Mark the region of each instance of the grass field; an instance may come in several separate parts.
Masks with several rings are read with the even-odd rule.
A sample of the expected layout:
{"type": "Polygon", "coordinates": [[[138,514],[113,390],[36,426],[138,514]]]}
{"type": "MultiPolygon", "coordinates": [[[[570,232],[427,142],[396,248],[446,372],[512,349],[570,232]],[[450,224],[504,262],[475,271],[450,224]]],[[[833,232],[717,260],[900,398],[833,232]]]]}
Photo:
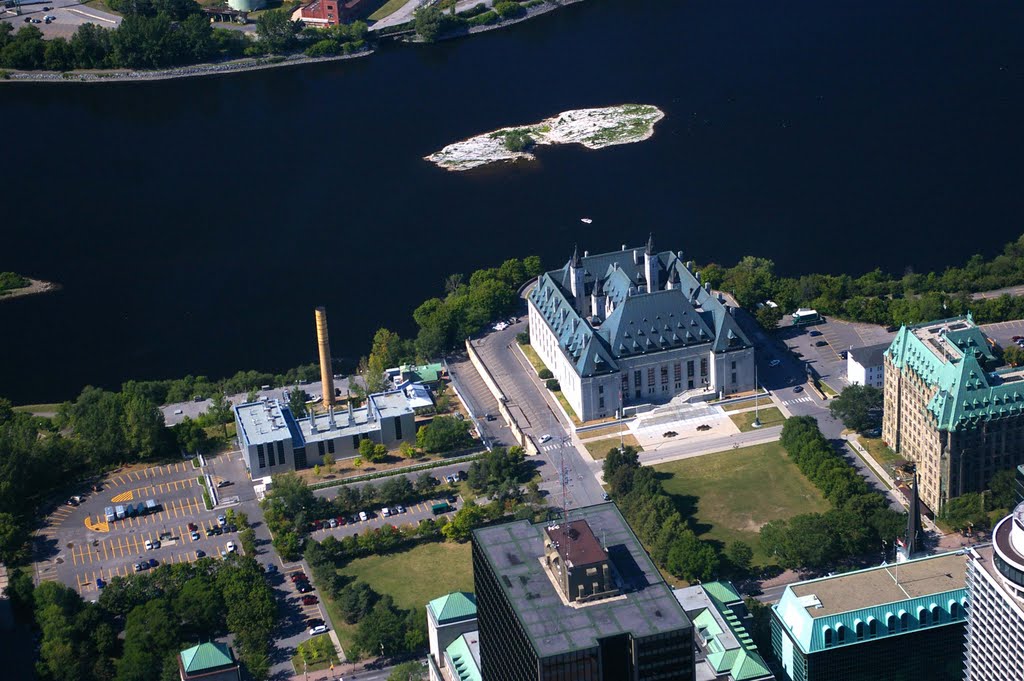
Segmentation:
{"type": "Polygon", "coordinates": [[[378,21],[389,16],[406,4],[410,0],[389,0],[386,3],[373,13],[369,15],[368,19],[372,21],[378,21]]]}
{"type": "MultiPolygon", "coordinates": [[[[369,556],[353,560],[339,570],[339,574],[367,583],[378,593],[391,595],[398,607],[422,613],[428,601],[453,591],[473,591],[473,576],[469,543],[431,542],[418,545],[411,549],[393,554],[369,556]]],[[[347,625],[333,602],[327,604],[343,648],[350,646],[357,625],[347,625]]]]}
{"type": "Polygon", "coordinates": [[[787,518],[804,513],[825,511],[830,507],[820,493],[798,470],[778,442],[687,459],[655,466],[655,470],[662,474],[665,490],[672,494],[683,515],[692,514],[695,518],[695,529],[702,539],[720,542],[724,545],[737,540],[747,542],[754,551],[753,562],[757,566],[774,562],[760,550],[759,531],[761,526],[771,520],[787,518]]]}
{"type": "MultiPolygon", "coordinates": [[[[748,399],[729,404],[721,405],[723,410],[727,412],[731,412],[754,407],[755,405],[755,399],[753,398],[748,399]]],[[[766,397],[756,399],[757,404],[766,404],[771,401],[766,397]]]]}
{"type": "Polygon", "coordinates": [[[757,415],[763,427],[778,425],[784,422],[785,418],[777,407],[771,406],[766,408],[761,408],[758,412],[752,411],[735,414],[731,414],[730,418],[737,426],[741,432],[747,432],[755,429],[752,425],[757,415]]]}
{"type": "Polygon", "coordinates": [[[61,405],[60,403],[44,403],[42,404],[35,404],[15,406],[13,408],[14,411],[35,414],[55,414],[61,405]]]}
{"type": "MultiPolygon", "coordinates": [[[[619,446],[620,442],[620,437],[615,437],[582,443],[594,459],[602,459],[606,457],[610,449],[619,446]]],[[[639,451],[644,451],[633,434],[627,434],[622,437],[622,443],[635,448],[639,451]]]]}

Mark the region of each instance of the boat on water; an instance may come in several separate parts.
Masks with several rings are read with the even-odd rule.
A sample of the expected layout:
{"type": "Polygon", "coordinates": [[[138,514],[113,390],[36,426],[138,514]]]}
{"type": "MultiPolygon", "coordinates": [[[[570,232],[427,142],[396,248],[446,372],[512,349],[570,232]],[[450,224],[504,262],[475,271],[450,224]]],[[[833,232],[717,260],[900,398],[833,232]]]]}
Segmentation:
{"type": "Polygon", "coordinates": [[[586,224],[590,224],[594,221],[592,219],[588,218],[581,218],[581,222],[585,223],[586,224]]]}

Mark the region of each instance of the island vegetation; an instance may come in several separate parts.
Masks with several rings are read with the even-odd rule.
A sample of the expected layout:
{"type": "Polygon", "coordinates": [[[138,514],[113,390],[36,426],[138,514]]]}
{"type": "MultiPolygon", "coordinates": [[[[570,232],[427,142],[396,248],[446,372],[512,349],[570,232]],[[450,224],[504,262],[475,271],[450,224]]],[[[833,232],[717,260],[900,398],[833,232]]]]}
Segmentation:
{"type": "Polygon", "coordinates": [[[523,160],[534,160],[534,155],[529,151],[533,146],[578,143],[590,149],[600,149],[608,146],[638,142],[653,136],[655,124],[664,117],[664,113],[654,106],[638,104],[624,104],[610,107],[566,111],[533,125],[504,128],[452,144],[424,158],[443,168],[454,171],[464,171],[495,162],[523,160]]]}
{"type": "Polygon", "coordinates": [[[11,291],[28,287],[31,284],[29,279],[13,272],[0,272],[0,295],[3,295],[11,291]]]}

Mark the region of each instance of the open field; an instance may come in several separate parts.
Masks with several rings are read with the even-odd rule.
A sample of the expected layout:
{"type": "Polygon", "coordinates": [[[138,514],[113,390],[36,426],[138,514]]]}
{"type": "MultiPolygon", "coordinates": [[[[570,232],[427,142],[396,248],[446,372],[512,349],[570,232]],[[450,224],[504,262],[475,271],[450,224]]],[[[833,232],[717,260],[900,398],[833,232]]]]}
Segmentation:
{"type": "MultiPolygon", "coordinates": [[[[378,593],[391,595],[398,607],[421,613],[428,601],[453,591],[473,591],[473,575],[469,543],[459,544],[448,542],[432,542],[420,544],[410,549],[396,553],[369,556],[352,560],[337,572],[351,579],[366,582],[378,593]]],[[[326,603],[343,647],[350,647],[357,625],[347,625],[333,602],[326,603]]]]}
{"type": "Polygon", "coordinates": [[[785,418],[777,407],[771,406],[766,408],[761,408],[758,412],[752,411],[744,412],[736,414],[731,414],[730,418],[742,432],[747,432],[755,429],[753,425],[756,416],[759,417],[762,427],[778,425],[784,422],[785,418]]]}
{"type": "MultiPolygon", "coordinates": [[[[594,459],[602,459],[606,457],[610,449],[619,446],[620,442],[619,436],[605,439],[585,442],[584,446],[594,459]]],[[[622,437],[622,444],[633,447],[639,451],[644,451],[633,434],[627,434],[622,437]]]]}
{"type": "Polygon", "coordinates": [[[739,540],[748,543],[754,551],[753,565],[763,565],[773,563],[760,549],[759,532],[761,526],[771,520],[788,518],[802,513],[826,511],[830,506],[820,493],[798,470],[778,442],[686,459],[655,466],[655,470],[662,474],[665,490],[673,496],[682,513],[695,516],[695,530],[701,538],[726,544],[739,540]]]}
{"type": "Polygon", "coordinates": [[[389,0],[367,18],[371,21],[378,21],[389,16],[402,7],[409,1],[407,0],[389,0]]]}

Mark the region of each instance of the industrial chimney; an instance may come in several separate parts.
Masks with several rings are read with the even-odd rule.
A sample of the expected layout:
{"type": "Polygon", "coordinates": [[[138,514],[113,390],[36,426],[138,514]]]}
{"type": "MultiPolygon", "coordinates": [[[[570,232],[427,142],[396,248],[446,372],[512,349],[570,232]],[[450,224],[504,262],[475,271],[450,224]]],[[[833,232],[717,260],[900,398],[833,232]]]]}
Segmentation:
{"type": "Polygon", "coordinates": [[[334,403],[333,371],[331,361],[326,312],[325,307],[316,307],[315,314],[317,336],[321,374],[323,406],[329,409],[334,403]]]}

